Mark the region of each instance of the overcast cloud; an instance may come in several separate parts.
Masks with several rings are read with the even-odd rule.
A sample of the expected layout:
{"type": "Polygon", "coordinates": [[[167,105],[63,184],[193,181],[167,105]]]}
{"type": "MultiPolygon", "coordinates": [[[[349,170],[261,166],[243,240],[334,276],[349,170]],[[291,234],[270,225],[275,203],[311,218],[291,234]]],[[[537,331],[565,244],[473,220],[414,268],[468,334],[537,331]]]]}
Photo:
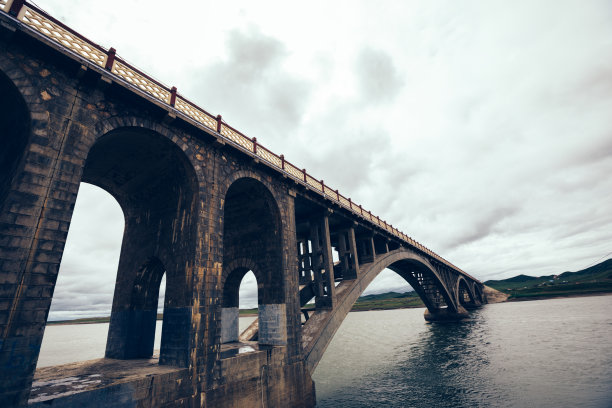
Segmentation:
{"type": "MultiPolygon", "coordinates": [[[[185,2],[168,8],[168,2],[69,2],[41,0],[37,4],[82,33],[106,47],[115,46],[119,54],[216,115],[220,113],[228,123],[315,175],[481,280],[505,278],[519,274],[539,275],[582,269],[612,251],[612,114],[612,6],[609,1],[562,1],[368,2],[364,1],[289,3],[265,2],[185,2]]],[[[77,208],[96,217],[74,216],[50,317],[71,311],[110,311],[123,220],[103,199],[93,198],[94,188],[82,188],[77,208]],[[111,232],[110,216],[119,219],[111,232]]],[[[406,288],[391,272],[376,280],[368,290],[377,291],[406,288]]]]}

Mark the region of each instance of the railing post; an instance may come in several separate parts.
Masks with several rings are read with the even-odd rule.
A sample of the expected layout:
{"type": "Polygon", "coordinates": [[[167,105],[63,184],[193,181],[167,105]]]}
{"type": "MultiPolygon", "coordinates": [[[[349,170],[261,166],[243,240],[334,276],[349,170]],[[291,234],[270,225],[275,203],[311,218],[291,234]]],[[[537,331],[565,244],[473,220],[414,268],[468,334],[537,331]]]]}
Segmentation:
{"type": "Polygon", "coordinates": [[[14,0],[9,10],[9,14],[12,16],[17,17],[23,6],[25,2],[25,0],[14,0]]]}
{"type": "Polygon", "coordinates": [[[323,179],[322,181],[321,179],[322,193],[325,194],[325,187],[323,179]]]}
{"type": "Polygon", "coordinates": [[[107,55],[107,59],[105,65],[105,69],[111,71],[113,66],[116,55],[116,49],[112,47],[108,50],[107,55]]]}
{"type": "Polygon", "coordinates": [[[220,114],[216,116],[217,122],[217,132],[220,133],[221,133],[222,120],[222,116],[220,114]]]}
{"type": "Polygon", "coordinates": [[[256,155],[257,153],[257,138],[255,137],[252,138],[253,146],[253,151],[256,155]]]}
{"type": "Polygon", "coordinates": [[[340,202],[339,194],[339,190],[337,189],[336,188],[337,201],[340,202]]]}
{"type": "Polygon", "coordinates": [[[281,169],[284,170],[285,168],[285,158],[283,154],[280,155],[281,163],[281,169]]]}
{"type": "Polygon", "coordinates": [[[303,174],[303,180],[306,184],[307,182],[307,172],[305,168],[302,170],[303,174]]]}
{"type": "Polygon", "coordinates": [[[352,206],[352,202],[351,198],[348,198],[349,206],[350,209],[354,208],[352,206]]]}
{"type": "Polygon", "coordinates": [[[174,107],[175,105],[177,93],[177,88],[173,86],[170,91],[170,106],[174,107]]]}

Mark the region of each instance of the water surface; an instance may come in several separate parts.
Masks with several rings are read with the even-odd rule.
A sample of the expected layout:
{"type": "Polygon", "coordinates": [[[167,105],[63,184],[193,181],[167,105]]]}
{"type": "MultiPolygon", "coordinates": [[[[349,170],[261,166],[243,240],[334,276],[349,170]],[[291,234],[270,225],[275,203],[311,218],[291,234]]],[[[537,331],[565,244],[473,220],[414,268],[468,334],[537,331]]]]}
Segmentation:
{"type": "MultiPolygon", "coordinates": [[[[423,318],[424,309],[409,309],[350,313],[336,334],[314,374],[319,408],[344,407],[566,407],[595,408],[612,407],[612,296],[545,300],[488,305],[472,313],[469,321],[449,324],[427,324],[423,318]]],[[[46,329],[38,367],[103,357],[108,324],[50,326],[46,329]]],[[[254,318],[240,318],[241,330],[247,327],[254,318]]],[[[157,326],[155,347],[159,349],[161,322],[157,326]]]]}
{"type": "Polygon", "coordinates": [[[314,374],[319,407],[612,407],[612,296],[602,296],[493,304],[473,312],[470,321],[450,324],[426,324],[423,319],[423,308],[359,313],[350,313],[329,346],[314,374]]]}

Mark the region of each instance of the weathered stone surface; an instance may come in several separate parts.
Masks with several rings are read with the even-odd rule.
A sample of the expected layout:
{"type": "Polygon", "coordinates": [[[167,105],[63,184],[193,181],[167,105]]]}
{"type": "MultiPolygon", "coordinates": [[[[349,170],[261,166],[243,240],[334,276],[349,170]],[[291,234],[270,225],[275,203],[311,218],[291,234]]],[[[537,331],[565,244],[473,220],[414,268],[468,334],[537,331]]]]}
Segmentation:
{"type": "Polygon", "coordinates": [[[238,341],[239,333],[239,307],[223,307],[221,310],[221,343],[226,343],[238,341]]]}
{"type": "Polygon", "coordinates": [[[259,307],[259,327],[258,340],[260,344],[267,345],[287,345],[286,310],[285,304],[266,304],[259,307]]]}

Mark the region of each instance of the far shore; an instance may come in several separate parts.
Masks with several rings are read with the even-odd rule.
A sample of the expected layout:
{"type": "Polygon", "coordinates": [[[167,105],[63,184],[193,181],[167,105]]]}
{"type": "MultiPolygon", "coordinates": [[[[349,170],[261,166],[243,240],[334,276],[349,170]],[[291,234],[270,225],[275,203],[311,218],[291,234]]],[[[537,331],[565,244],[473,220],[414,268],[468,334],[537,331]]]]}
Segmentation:
{"type": "Polygon", "coordinates": [[[612,292],[594,292],[590,293],[586,293],[564,294],[548,296],[529,296],[509,298],[506,302],[517,302],[537,300],[557,299],[566,298],[590,297],[593,296],[612,296],[612,292]]]}
{"type": "MultiPolygon", "coordinates": [[[[585,297],[596,296],[612,296],[612,292],[595,292],[589,293],[566,294],[546,296],[533,296],[513,298],[509,298],[504,302],[517,302],[539,300],[585,297]]],[[[61,321],[50,321],[46,324],[55,326],[62,325],[69,325],[88,324],[107,323],[110,321],[110,317],[97,317],[93,318],[89,318],[61,321]]],[[[359,312],[370,311],[387,310],[408,309],[421,308],[426,307],[423,305],[409,305],[411,306],[393,307],[383,307],[361,308],[357,310],[351,310],[351,312],[359,312]]],[[[241,313],[239,317],[257,317],[258,313],[253,313],[249,311],[248,313],[241,313]]],[[[162,320],[160,317],[158,320],[162,320]]]]}

